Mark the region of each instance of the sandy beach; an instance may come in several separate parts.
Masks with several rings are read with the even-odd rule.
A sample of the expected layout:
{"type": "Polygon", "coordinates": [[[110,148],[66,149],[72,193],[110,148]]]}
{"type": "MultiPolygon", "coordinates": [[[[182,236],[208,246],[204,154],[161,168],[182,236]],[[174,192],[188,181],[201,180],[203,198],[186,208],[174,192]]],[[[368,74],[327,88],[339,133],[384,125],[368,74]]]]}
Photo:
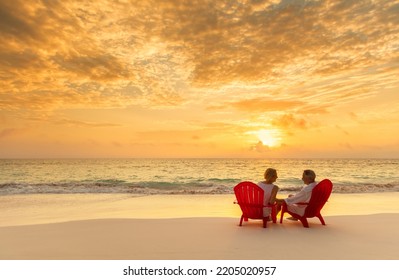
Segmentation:
{"type": "Polygon", "coordinates": [[[399,259],[399,242],[397,238],[399,231],[399,193],[394,193],[332,194],[322,213],[328,225],[322,227],[317,218],[309,219],[310,228],[303,228],[299,222],[284,220],[283,224],[268,223],[268,228],[264,229],[260,221],[251,220],[240,228],[238,224],[241,213],[239,207],[233,204],[234,195],[159,195],[139,197],[125,194],[21,195],[0,196],[0,260],[118,260],[129,259],[133,260],[192,259],[266,259],[289,260],[297,259],[310,260],[378,260],[399,259]]]}

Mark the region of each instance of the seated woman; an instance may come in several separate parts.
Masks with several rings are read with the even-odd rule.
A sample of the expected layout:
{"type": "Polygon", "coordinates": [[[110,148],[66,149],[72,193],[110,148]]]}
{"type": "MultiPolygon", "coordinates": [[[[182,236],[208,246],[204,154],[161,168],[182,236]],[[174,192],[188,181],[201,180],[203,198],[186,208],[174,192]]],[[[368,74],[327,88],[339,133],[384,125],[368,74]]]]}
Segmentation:
{"type": "MultiPolygon", "coordinates": [[[[264,174],[265,181],[258,182],[258,186],[264,190],[264,205],[270,205],[275,203],[277,193],[279,189],[278,186],[273,184],[277,179],[278,178],[276,169],[271,168],[267,168],[264,174]]],[[[270,220],[271,208],[269,207],[264,207],[263,210],[263,216],[265,217],[269,217],[270,220]]]]}

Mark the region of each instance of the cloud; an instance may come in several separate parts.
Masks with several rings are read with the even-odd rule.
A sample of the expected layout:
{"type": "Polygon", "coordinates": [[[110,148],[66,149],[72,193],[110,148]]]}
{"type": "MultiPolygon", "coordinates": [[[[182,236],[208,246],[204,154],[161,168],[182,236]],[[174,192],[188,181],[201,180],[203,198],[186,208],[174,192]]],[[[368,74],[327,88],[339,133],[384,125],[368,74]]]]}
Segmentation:
{"type": "Polygon", "coordinates": [[[335,106],[371,98],[386,89],[397,87],[399,28],[397,13],[399,5],[393,1],[360,1],[350,0],[340,1],[284,0],[280,1],[244,0],[220,1],[207,0],[125,1],[10,1],[0,0],[0,105],[2,111],[34,114],[65,109],[106,108],[125,108],[133,105],[151,109],[183,107],[189,103],[204,107],[221,109],[233,108],[242,112],[269,113],[274,125],[305,129],[309,127],[308,114],[325,114],[333,112],[335,106]]]}
{"type": "Polygon", "coordinates": [[[295,108],[304,104],[304,103],[300,101],[280,100],[273,100],[266,98],[255,98],[253,99],[244,99],[239,101],[228,103],[233,107],[237,109],[242,111],[255,112],[259,113],[260,112],[281,111],[288,110],[295,108]]]}
{"type": "Polygon", "coordinates": [[[339,125],[334,126],[340,131],[344,133],[344,134],[349,136],[350,134],[347,130],[343,128],[339,125]]]}
{"type": "Polygon", "coordinates": [[[88,77],[92,81],[106,81],[118,79],[129,78],[130,74],[126,66],[114,56],[109,54],[103,54],[89,53],[88,55],[80,54],[75,56],[71,56],[67,57],[59,55],[53,58],[53,61],[58,64],[60,69],[74,74],[78,77],[88,77]]]}
{"type": "Polygon", "coordinates": [[[17,135],[24,131],[25,129],[8,128],[1,130],[0,133],[0,139],[7,138],[5,137],[10,137],[16,135],[17,135]]]}
{"type": "Polygon", "coordinates": [[[40,36],[35,27],[36,26],[27,20],[23,15],[27,14],[27,6],[23,5],[23,2],[17,1],[0,1],[0,31],[3,36],[16,38],[20,38],[22,40],[39,39],[40,36]]]}
{"type": "Polygon", "coordinates": [[[239,80],[244,81],[271,80],[282,75],[295,64],[308,61],[301,70],[310,74],[314,73],[324,75],[348,70],[369,65],[377,60],[384,61],[388,58],[379,52],[385,47],[393,44],[385,39],[386,31],[397,33],[397,28],[382,19],[382,15],[393,9],[388,2],[383,1],[378,5],[371,1],[282,1],[278,3],[241,1],[229,1],[229,3],[209,1],[201,1],[202,5],[195,1],[180,1],[178,6],[167,0],[167,4],[161,5],[159,10],[163,28],[155,30],[156,34],[169,41],[171,45],[184,43],[182,54],[189,57],[195,68],[192,74],[193,82],[201,84],[222,83],[239,80]]]}
{"type": "Polygon", "coordinates": [[[354,112],[349,112],[349,115],[351,118],[352,119],[355,121],[358,121],[358,115],[354,112]]]}
{"type": "Polygon", "coordinates": [[[63,119],[59,120],[52,120],[52,124],[53,123],[57,125],[65,125],[69,126],[86,127],[90,128],[93,127],[116,127],[120,126],[119,124],[111,123],[91,122],[82,121],[76,120],[66,119],[63,119]]]}
{"type": "Polygon", "coordinates": [[[272,149],[266,145],[264,145],[260,140],[258,143],[250,147],[251,152],[252,151],[256,151],[258,153],[266,153],[270,151],[272,149]]]}
{"type": "Polygon", "coordinates": [[[354,150],[353,146],[349,143],[339,143],[339,146],[344,148],[348,150],[354,150]]]}
{"type": "Polygon", "coordinates": [[[278,127],[287,128],[293,128],[306,129],[310,126],[308,122],[302,118],[297,117],[292,114],[285,114],[280,116],[273,119],[272,124],[278,127]]]}

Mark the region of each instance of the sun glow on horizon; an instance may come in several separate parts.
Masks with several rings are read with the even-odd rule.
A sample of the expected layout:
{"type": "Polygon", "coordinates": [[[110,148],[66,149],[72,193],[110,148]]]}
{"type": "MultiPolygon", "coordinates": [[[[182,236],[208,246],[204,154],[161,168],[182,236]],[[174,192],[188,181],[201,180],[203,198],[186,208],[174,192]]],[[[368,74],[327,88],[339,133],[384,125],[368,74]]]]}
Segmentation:
{"type": "Polygon", "coordinates": [[[253,133],[258,137],[259,141],[261,141],[263,145],[270,147],[274,147],[278,146],[281,142],[281,134],[279,130],[275,129],[264,129],[256,131],[253,133]]]}

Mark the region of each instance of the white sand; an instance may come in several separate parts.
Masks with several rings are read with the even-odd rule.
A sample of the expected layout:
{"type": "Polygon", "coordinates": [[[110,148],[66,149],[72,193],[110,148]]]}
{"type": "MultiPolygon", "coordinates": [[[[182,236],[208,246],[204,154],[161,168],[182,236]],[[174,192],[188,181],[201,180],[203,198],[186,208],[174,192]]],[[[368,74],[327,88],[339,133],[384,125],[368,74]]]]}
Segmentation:
{"type": "Polygon", "coordinates": [[[198,259],[343,259],[399,259],[399,242],[397,238],[399,231],[399,193],[377,193],[375,194],[333,194],[322,212],[328,225],[322,227],[317,218],[309,219],[310,228],[303,228],[300,223],[285,220],[283,224],[268,223],[268,228],[264,229],[261,222],[251,220],[242,227],[237,226],[241,213],[239,207],[233,204],[234,195],[186,195],[136,197],[129,195],[105,195],[101,194],[73,195],[20,195],[0,197],[0,259],[198,259]]]}

